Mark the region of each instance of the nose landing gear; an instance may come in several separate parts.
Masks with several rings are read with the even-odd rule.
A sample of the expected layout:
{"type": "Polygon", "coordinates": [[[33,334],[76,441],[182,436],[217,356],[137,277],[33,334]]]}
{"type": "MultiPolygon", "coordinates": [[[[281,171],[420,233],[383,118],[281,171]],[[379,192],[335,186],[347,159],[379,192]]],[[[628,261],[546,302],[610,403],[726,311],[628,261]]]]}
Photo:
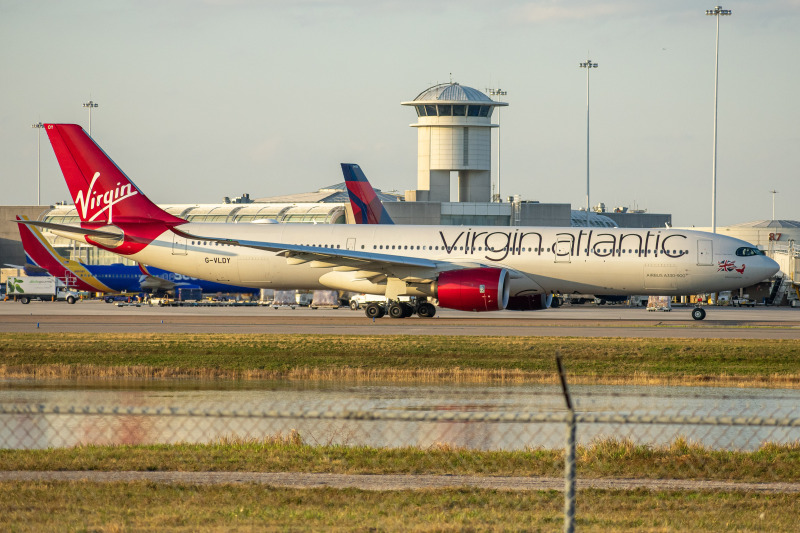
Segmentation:
{"type": "Polygon", "coordinates": [[[699,307],[697,307],[692,310],[691,315],[694,320],[699,320],[697,321],[703,320],[706,316],[706,311],[699,307]]]}

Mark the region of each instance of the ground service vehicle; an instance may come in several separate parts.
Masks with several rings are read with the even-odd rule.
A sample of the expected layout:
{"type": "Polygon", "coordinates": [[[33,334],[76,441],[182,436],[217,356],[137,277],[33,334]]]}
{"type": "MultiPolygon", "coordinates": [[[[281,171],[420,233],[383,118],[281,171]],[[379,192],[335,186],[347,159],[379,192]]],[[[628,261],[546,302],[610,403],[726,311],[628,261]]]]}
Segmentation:
{"type": "Polygon", "coordinates": [[[7,296],[26,304],[35,299],[46,301],[62,300],[72,304],[79,300],[79,294],[60,284],[57,278],[50,276],[15,276],[7,278],[6,289],[7,296]]]}

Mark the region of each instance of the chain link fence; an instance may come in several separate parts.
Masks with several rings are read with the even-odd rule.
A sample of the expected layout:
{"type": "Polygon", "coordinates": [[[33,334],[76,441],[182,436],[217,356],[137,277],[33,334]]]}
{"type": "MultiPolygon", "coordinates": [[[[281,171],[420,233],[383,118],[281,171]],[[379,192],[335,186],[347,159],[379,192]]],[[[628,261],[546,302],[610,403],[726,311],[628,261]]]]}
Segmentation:
{"type": "MultiPolygon", "coordinates": [[[[649,387],[630,394],[613,387],[574,387],[571,394],[564,388],[467,387],[351,386],[345,390],[279,391],[268,397],[256,395],[243,401],[197,391],[187,397],[131,396],[129,404],[60,405],[53,403],[23,403],[0,403],[0,449],[34,449],[67,448],[82,445],[211,444],[223,442],[259,442],[281,435],[303,446],[343,449],[364,447],[381,451],[413,449],[421,453],[418,464],[392,470],[386,459],[372,472],[369,464],[358,466],[359,473],[419,473],[528,476],[564,475],[566,529],[571,531],[576,480],[583,478],[643,478],[723,479],[746,482],[794,481],[798,472],[784,470],[771,456],[726,464],[731,453],[756,454],[772,449],[783,455],[800,446],[800,404],[797,391],[649,387]],[[503,454],[520,454],[510,462],[503,454]]],[[[307,464],[307,472],[326,472],[325,464],[307,464]]]]}
{"type": "MultiPolygon", "coordinates": [[[[0,404],[0,449],[37,449],[83,445],[210,443],[223,438],[258,439],[281,433],[297,431],[307,444],[362,446],[381,448],[446,446],[475,450],[562,449],[565,427],[570,417],[563,395],[556,391],[528,393],[522,402],[517,394],[506,396],[465,389],[443,396],[441,390],[419,390],[417,398],[327,400],[293,401],[296,396],[267,405],[218,401],[159,405],[152,401],[128,405],[0,404]]],[[[783,395],[778,391],[757,396],[703,395],[690,391],[680,396],[654,392],[635,394],[581,394],[578,386],[573,397],[578,446],[587,446],[606,439],[626,440],[645,446],[668,446],[679,438],[712,450],[755,451],[765,443],[788,444],[800,441],[800,405],[795,394],[783,395]]]]}

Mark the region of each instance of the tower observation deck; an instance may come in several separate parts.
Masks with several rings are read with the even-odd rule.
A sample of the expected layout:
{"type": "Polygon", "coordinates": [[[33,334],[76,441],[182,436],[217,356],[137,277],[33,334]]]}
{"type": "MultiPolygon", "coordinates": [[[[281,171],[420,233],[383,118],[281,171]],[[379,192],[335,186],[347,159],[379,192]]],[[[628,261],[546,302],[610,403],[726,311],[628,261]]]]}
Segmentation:
{"type": "Polygon", "coordinates": [[[418,130],[418,189],[406,192],[406,200],[414,201],[450,202],[450,172],[458,172],[458,202],[489,202],[491,198],[491,129],[499,126],[490,122],[494,107],[508,105],[508,103],[495,101],[479,90],[454,83],[446,83],[427,88],[412,101],[400,103],[415,108],[419,122],[410,125],[418,130]]]}

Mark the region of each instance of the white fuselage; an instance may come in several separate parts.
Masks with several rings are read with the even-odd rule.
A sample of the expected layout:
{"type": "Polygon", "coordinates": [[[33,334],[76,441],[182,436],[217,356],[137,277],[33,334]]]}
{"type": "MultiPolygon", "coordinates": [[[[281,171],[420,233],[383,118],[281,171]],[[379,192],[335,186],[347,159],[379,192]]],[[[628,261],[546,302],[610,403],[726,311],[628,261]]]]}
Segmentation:
{"type": "MultiPolygon", "coordinates": [[[[679,295],[734,289],[754,284],[771,276],[778,269],[775,262],[763,255],[737,255],[737,250],[754,247],[746,242],[724,236],[685,230],[660,229],[430,226],[257,224],[188,223],[178,227],[185,233],[207,237],[299,245],[336,250],[351,250],[373,255],[379,263],[381,256],[420,258],[457,265],[461,268],[485,266],[511,270],[511,296],[540,293],[637,294],[679,295]]],[[[257,288],[288,289],[335,289],[384,294],[386,282],[369,280],[363,274],[318,261],[293,262],[275,252],[182,237],[167,230],[130,259],[192,277],[257,288]]],[[[408,276],[421,277],[418,267],[409,271],[408,276]]],[[[381,272],[384,267],[372,265],[368,270],[381,272]]],[[[434,279],[437,271],[428,272],[434,279]]]]}

